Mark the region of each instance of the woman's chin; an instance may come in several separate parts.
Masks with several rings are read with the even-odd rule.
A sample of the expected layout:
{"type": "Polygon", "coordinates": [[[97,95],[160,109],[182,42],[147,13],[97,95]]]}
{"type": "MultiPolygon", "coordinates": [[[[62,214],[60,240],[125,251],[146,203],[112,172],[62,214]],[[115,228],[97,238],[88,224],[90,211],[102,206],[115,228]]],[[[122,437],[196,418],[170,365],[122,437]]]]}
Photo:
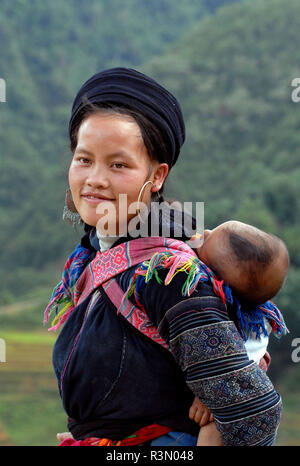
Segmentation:
{"type": "Polygon", "coordinates": [[[96,227],[97,221],[98,220],[94,217],[85,215],[81,215],[81,217],[82,221],[92,227],[96,227]]]}

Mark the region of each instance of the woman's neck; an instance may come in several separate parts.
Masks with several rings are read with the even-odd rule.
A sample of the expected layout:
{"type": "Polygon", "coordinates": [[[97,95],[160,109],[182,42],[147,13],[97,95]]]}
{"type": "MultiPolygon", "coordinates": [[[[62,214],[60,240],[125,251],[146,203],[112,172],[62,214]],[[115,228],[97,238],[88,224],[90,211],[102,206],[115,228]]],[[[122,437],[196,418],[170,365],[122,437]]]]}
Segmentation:
{"type": "Polygon", "coordinates": [[[96,228],[96,234],[99,241],[99,245],[100,249],[101,252],[105,251],[111,248],[113,244],[117,241],[118,237],[119,236],[113,236],[101,235],[101,234],[96,228]]]}

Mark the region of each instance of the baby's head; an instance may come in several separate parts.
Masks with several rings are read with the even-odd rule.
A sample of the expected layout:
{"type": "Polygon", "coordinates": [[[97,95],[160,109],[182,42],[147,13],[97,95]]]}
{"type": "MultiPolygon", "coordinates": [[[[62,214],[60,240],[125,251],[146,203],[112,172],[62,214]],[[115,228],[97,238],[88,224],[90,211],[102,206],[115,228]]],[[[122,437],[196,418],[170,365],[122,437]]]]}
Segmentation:
{"type": "Polygon", "coordinates": [[[289,265],[289,255],[286,247],[282,240],[272,234],[266,233],[250,225],[237,221],[229,221],[220,225],[213,230],[204,230],[203,243],[197,251],[200,259],[214,271],[218,277],[228,283],[231,288],[244,300],[257,304],[263,303],[276,295],[282,286],[286,278],[289,265]]]}

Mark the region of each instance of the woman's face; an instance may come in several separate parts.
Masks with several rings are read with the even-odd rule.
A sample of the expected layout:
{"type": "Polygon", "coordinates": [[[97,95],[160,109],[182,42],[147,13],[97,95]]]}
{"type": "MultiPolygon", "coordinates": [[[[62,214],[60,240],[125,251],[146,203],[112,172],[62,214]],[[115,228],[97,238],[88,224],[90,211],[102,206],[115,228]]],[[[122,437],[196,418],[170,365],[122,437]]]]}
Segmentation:
{"type": "Polygon", "coordinates": [[[107,234],[119,234],[120,223],[128,225],[129,220],[134,217],[137,212],[128,212],[130,205],[138,200],[140,189],[146,181],[151,180],[155,185],[155,187],[149,182],[143,191],[142,202],[146,203],[150,200],[151,192],[156,192],[161,188],[168,171],[168,165],[150,160],[148,153],[143,141],[139,126],[132,118],[123,115],[99,114],[88,116],[82,123],[78,131],[77,144],[69,170],[69,184],[75,206],[83,221],[92,226],[96,226],[100,232],[103,226],[107,234]],[[113,221],[116,227],[115,232],[107,229],[107,221],[113,221]],[[122,194],[127,196],[127,212],[124,208],[124,195],[122,201],[122,194]],[[106,223],[104,227],[104,218],[106,223]]]}

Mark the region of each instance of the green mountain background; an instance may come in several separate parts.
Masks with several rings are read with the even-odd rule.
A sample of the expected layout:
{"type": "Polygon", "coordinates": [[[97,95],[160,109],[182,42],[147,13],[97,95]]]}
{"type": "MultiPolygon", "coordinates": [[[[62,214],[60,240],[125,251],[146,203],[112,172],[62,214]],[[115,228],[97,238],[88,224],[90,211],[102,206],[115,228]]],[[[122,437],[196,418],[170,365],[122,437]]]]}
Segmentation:
{"type": "Polygon", "coordinates": [[[0,365],[0,444],[38,445],[55,444],[55,432],[65,430],[65,420],[51,368],[51,348],[54,339],[42,327],[42,315],[52,288],[60,278],[61,267],[83,232],[64,224],[61,218],[67,181],[67,172],[71,154],[68,146],[67,129],[73,98],[83,82],[96,72],[111,66],[130,66],[149,74],[170,89],[179,99],[185,117],[187,136],[180,158],[168,179],[166,195],[184,201],[205,201],[205,226],[211,228],[228,219],[245,221],[281,237],[289,247],[291,266],[286,285],[274,300],[284,315],[291,334],[278,341],[272,337],[270,344],[272,359],[270,377],[283,395],[285,409],[278,439],[279,444],[300,444],[299,391],[299,366],[291,358],[293,340],[300,336],[300,237],[300,178],[299,149],[300,104],[292,100],[292,80],[300,76],[300,3],[296,0],[255,0],[233,1],[209,0],[183,0],[179,2],[168,0],[87,0],[84,4],[76,0],[44,2],[19,0],[2,0],[0,8],[0,77],[6,80],[6,103],[0,103],[0,232],[1,256],[0,283],[0,336],[7,342],[7,362],[0,365]]]}

